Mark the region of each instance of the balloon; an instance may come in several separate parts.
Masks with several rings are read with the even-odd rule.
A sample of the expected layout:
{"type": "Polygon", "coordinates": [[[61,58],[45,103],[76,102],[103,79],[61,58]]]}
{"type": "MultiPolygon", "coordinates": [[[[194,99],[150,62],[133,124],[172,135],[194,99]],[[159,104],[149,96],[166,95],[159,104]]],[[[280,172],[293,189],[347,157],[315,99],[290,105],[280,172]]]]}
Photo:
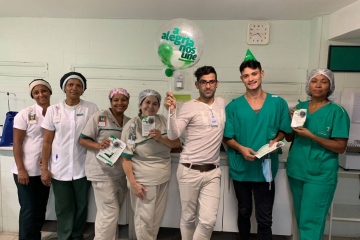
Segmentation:
{"type": "Polygon", "coordinates": [[[179,70],[175,70],[173,74],[173,76],[175,79],[182,75],[182,74],[179,70]]]}
{"type": "Polygon", "coordinates": [[[163,24],[158,31],[156,37],[156,48],[161,61],[164,65],[173,70],[185,69],[193,66],[199,61],[203,51],[203,35],[201,29],[193,22],[189,20],[180,18],[171,20],[163,24]]]}
{"type": "Polygon", "coordinates": [[[168,77],[169,77],[173,76],[173,72],[175,71],[169,68],[168,67],[165,71],[165,75],[168,77]]]}
{"type": "Polygon", "coordinates": [[[171,61],[171,57],[173,54],[173,50],[171,45],[167,43],[163,43],[159,45],[158,50],[158,54],[160,57],[163,64],[169,67],[173,67],[171,65],[170,59],[171,61]]]}
{"type": "Polygon", "coordinates": [[[174,51],[174,52],[171,57],[170,62],[174,69],[179,69],[184,65],[184,61],[181,60],[181,54],[183,54],[179,51],[178,50],[174,51]]]}

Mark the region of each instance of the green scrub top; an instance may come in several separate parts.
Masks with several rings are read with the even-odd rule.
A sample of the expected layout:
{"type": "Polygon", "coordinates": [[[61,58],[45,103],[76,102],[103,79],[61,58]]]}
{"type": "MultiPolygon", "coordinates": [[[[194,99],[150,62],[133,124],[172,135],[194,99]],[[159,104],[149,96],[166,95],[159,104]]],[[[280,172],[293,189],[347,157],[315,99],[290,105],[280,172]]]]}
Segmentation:
{"type": "MultiPolygon", "coordinates": [[[[290,149],[287,164],[287,174],[291,177],[300,180],[320,184],[333,184],[337,182],[338,162],[338,154],[326,149],[314,141],[308,138],[302,137],[295,133],[294,139],[290,149]]],[[[350,122],[349,116],[344,108],[334,102],[330,102],[313,113],[309,113],[308,107],[309,105],[309,101],[301,102],[296,106],[299,109],[306,109],[308,110],[304,127],[317,136],[327,139],[342,138],[348,138],[349,134],[350,122]]]]}
{"type": "MultiPolygon", "coordinates": [[[[224,137],[234,139],[241,145],[252,149],[256,151],[276,137],[279,130],[289,133],[291,132],[289,111],[288,106],[285,100],[278,96],[267,93],[266,98],[260,111],[256,112],[251,108],[244,95],[231,101],[226,107],[226,121],[224,133],[224,137]]],[[[272,153],[263,157],[262,159],[257,159],[253,162],[245,160],[242,154],[229,147],[227,151],[231,178],[237,181],[242,181],[265,182],[262,170],[262,161],[270,155],[272,166],[272,175],[274,179],[278,169],[278,152],[272,153]]]]}

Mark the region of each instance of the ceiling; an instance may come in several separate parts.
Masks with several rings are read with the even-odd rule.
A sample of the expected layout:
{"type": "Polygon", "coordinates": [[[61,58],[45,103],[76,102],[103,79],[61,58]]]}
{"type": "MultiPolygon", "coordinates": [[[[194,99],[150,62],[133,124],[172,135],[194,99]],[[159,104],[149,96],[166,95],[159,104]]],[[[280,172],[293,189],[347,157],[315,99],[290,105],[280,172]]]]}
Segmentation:
{"type": "Polygon", "coordinates": [[[38,17],[61,18],[85,18],[108,19],[156,19],[165,20],[177,18],[185,18],[193,20],[309,20],[318,15],[329,14],[348,5],[358,0],[181,0],[183,1],[175,0],[0,0],[0,17],[38,17]]]}

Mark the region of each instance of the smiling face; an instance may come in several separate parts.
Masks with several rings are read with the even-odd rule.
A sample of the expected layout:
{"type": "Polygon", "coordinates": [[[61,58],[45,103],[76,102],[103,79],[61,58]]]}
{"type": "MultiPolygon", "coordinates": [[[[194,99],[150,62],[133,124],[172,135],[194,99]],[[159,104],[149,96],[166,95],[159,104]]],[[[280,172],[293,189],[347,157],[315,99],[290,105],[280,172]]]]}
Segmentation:
{"type": "Polygon", "coordinates": [[[199,80],[195,82],[196,88],[199,89],[200,98],[203,99],[209,99],[213,98],[216,91],[216,89],[218,86],[218,82],[214,73],[209,73],[211,74],[203,75],[201,76],[199,80]]]}
{"type": "Polygon", "coordinates": [[[309,83],[309,91],[312,97],[315,98],[327,98],[327,96],[330,90],[330,83],[329,79],[325,76],[321,74],[312,78],[309,83]]]}
{"type": "Polygon", "coordinates": [[[49,90],[46,86],[42,85],[37,85],[32,89],[31,94],[33,98],[39,106],[49,106],[50,104],[50,95],[51,95],[49,90]]]}
{"type": "Polygon", "coordinates": [[[67,80],[65,87],[66,98],[68,99],[75,100],[79,99],[83,92],[83,88],[82,83],[79,79],[74,78],[67,80]]]}
{"type": "Polygon", "coordinates": [[[111,106],[111,110],[115,113],[118,114],[122,114],[127,109],[129,104],[129,100],[125,95],[121,94],[114,94],[110,101],[111,106]]]}
{"type": "Polygon", "coordinates": [[[154,96],[147,96],[142,102],[140,106],[141,116],[155,116],[158,111],[160,107],[158,99],[154,96]]]}
{"type": "Polygon", "coordinates": [[[259,68],[254,69],[247,67],[241,72],[241,76],[240,78],[244,84],[247,90],[255,90],[261,87],[262,79],[264,76],[264,71],[259,69],[259,68]]]}

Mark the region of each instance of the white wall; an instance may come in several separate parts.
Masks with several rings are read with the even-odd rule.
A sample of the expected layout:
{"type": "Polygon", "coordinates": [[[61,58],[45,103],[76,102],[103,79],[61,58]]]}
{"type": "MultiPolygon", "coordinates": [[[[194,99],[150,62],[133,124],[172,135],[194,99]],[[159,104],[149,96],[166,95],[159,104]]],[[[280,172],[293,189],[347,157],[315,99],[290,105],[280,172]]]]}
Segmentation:
{"type": "MultiPolygon", "coordinates": [[[[10,108],[17,111],[33,103],[28,92],[28,83],[35,77],[44,77],[50,82],[53,88],[52,104],[64,98],[59,86],[59,78],[74,66],[78,69],[83,69],[88,75],[88,89],[84,95],[85,99],[97,103],[101,109],[107,107],[107,91],[116,86],[125,86],[131,90],[130,108],[127,113],[132,118],[137,112],[137,93],[146,88],[154,88],[163,93],[169,88],[170,82],[161,72],[162,66],[155,51],[155,34],[164,21],[150,20],[115,20],[27,18],[0,18],[0,92],[15,92],[16,96],[10,95],[10,108]],[[1,62],[22,62],[45,63],[48,67],[28,70],[22,66],[12,69],[11,73],[4,74],[1,62]],[[123,66],[125,69],[101,69],[96,74],[92,72],[95,68],[81,68],[88,67],[111,66],[123,66]],[[132,67],[142,67],[146,70],[127,71],[132,67]],[[104,75],[104,80],[93,76],[99,76],[104,75]],[[132,80],[126,80],[127,76],[132,76],[132,80]],[[152,82],[140,79],[150,78],[152,82]]],[[[247,48],[251,49],[255,56],[262,64],[265,73],[264,84],[279,82],[285,85],[266,85],[274,93],[279,92],[288,102],[306,98],[303,88],[308,68],[326,67],[328,42],[328,16],[321,16],[308,21],[270,21],[271,28],[270,44],[261,46],[246,45],[246,32],[248,21],[195,21],[203,31],[205,39],[204,52],[199,62],[195,67],[184,72],[185,78],[185,89],[177,92],[197,95],[192,74],[195,68],[204,65],[212,65],[217,69],[220,86],[217,94],[228,99],[239,95],[241,91],[238,68],[244,57],[247,48]],[[283,91],[291,87],[295,94],[287,94],[283,91]]],[[[360,87],[359,74],[335,73],[337,90],[353,86],[360,87]]],[[[0,93],[0,125],[4,120],[7,109],[7,95],[0,93]]],[[[11,177],[2,178],[1,185],[16,188],[11,177]]],[[[1,198],[4,206],[17,200],[4,194],[1,198]]],[[[1,169],[2,175],[10,169],[1,169]]],[[[11,164],[0,164],[7,167],[11,164]]],[[[3,210],[3,214],[11,214],[3,210]]],[[[8,190],[14,192],[15,188],[8,190]]]]}
{"type": "Polygon", "coordinates": [[[359,16],[360,8],[360,1],[358,1],[330,14],[329,25],[330,23],[329,35],[329,39],[330,39],[341,36],[341,35],[348,34],[354,31],[358,31],[360,28],[360,14],[359,16]]]}
{"type": "MultiPolygon", "coordinates": [[[[59,87],[59,80],[62,75],[70,70],[71,66],[82,64],[95,66],[102,65],[134,66],[163,68],[155,50],[155,34],[164,21],[148,20],[108,20],[30,18],[0,18],[0,92],[15,92],[16,96],[10,95],[10,104],[11,110],[19,110],[33,103],[29,96],[28,89],[28,83],[37,76],[44,77],[51,83],[53,90],[52,103],[65,98],[59,87]],[[19,76],[1,76],[1,64],[4,61],[48,63],[48,70],[44,73],[43,69],[38,70],[39,75],[32,73],[19,76]]],[[[244,57],[247,48],[251,49],[255,56],[262,64],[265,71],[265,81],[280,82],[304,82],[308,63],[308,57],[310,26],[309,21],[270,21],[271,29],[270,44],[262,46],[246,45],[246,33],[248,21],[196,21],[203,31],[205,39],[204,52],[199,62],[195,67],[206,65],[212,65],[217,69],[219,81],[239,81],[239,73],[238,68],[244,57]]],[[[93,101],[101,105],[100,107],[107,107],[106,92],[116,86],[126,85],[126,80],[116,81],[89,79],[88,89],[84,94],[87,100],[93,101]]],[[[5,112],[7,112],[7,97],[5,93],[0,93],[0,123],[4,121],[5,112]]],[[[188,69],[186,75],[186,81],[185,88],[182,92],[190,93],[194,90],[192,73],[194,69],[188,69]]],[[[134,89],[131,95],[136,97],[139,91],[143,89],[140,85],[138,89],[134,89]]],[[[160,70],[156,78],[165,78],[160,70]]],[[[135,98],[130,102],[134,103],[133,108],[136,108],[135,98]]],[[[144,77],[140,72],[138,77],[144,77]]],[[[132,110],[131,115],[136,114],[132,110]]]]}

